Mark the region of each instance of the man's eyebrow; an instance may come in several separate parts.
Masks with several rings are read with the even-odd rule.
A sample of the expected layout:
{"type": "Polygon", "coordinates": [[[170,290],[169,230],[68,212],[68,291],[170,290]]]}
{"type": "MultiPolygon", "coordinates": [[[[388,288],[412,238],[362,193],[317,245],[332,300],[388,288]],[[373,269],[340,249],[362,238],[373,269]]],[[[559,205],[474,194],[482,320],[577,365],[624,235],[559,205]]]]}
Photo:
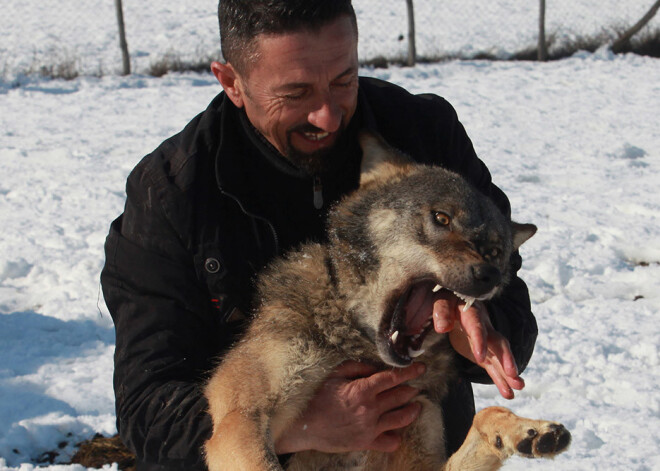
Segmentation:
{"type": "Polygon", "coordinates": [[[332,80],[334,81],[343,78],[346,76],[354,74],[358,73],[357,72],[357,68],[353,66],[350,66],[344,71],[338,75],[332,80]]]}
{"type": "MultiPolygon", "coordinates": [[[[296,90],[308,87],[310,83],[306,82],[292,82],[281,85],[274,90],[278,92],[283,92],[292,90],[296,90]]],[[[345,70],[332,79],[332,82],[353,74],[357,74],[357,67],[351,66],[345,70]]]]}

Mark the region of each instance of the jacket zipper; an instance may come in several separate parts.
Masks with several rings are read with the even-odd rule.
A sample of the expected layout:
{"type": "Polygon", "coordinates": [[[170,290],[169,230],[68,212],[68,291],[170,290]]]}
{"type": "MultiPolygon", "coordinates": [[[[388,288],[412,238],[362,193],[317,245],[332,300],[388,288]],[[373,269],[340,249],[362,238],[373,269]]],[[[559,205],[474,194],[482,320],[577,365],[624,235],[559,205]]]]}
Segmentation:
{"type": "Polygon", "coordinates": [[[324,203],[323,201],[322,182],[320,176],[315,176],[313,180],[313,199],[314,207],[318,210],[322,209],[324,203]]]}

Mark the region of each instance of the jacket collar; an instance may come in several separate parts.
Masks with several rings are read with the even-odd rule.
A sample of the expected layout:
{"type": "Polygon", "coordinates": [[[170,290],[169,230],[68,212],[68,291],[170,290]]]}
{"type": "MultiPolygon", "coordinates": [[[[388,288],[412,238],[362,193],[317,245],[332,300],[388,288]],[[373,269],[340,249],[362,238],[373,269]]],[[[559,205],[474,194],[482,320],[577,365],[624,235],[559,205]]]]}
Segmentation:
{"type": "MultiPolygon", "coordinates": [[[[250,177],[250,160],[256,157],[267,161],[272,167],[272,171],[295,178],[309,181],[310,187],[314,176],[309,175],[297,168],[286,159],[269,143],[258,132],[249,122],[243,110],[236,108],[223,91],[211,104],[215,117],[219,116],[219,122],[216,121],[217,151],[215,155],[215,175],[218,187],[222,193],[228,195],[239,202],[244,211],[251,213],[259,212],[252,181],[250,177]]],[[[375,119],[363,91],[359,88],[357,110],[348,127],[349,139],[355,139],[349,134],[356,134],[360,128],[375,129],[375,119]]]]}

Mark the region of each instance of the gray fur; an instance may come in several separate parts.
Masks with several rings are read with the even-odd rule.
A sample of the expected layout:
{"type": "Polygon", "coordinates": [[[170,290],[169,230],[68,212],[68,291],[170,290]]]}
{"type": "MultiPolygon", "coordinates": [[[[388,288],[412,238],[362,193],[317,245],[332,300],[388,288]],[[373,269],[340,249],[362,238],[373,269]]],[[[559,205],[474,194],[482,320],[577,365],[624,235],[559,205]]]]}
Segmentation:
{"type": "MultiPolygon", "coordinates": [[[[426,327],[415,341],[410,330],[421,331],[406,309],[411,291],[427,297],[436,283],[465,295],[486,299],[498,295],[510,277],[510,257],[514,249],[514,233],[519,243],[532,236],[535,229],[532,225],[515,225],[500,212],[491,201],[456,174],[438,167],[415,165],[385,146],[380,139],[367,133],[360,138],[364,151],[363,176],[360,188],[337,205],[329,216],[329,242],[325,245],[310,243],[271,264],[259,278],[259,307],[244,340],[229,353],[205,390],[214,422],[214,434],[205,447],[210,470],[244,466],[254,469],[278,469],[273,462],[272,440],[297,418],[325,378],[344,360],[357,360],[386,368],[406,366],[416,360],[408,354],[417,341],[426,351],[418,358],[428,366],[425,375],[410,384],[422,390],[423,415],[404,434],[406,469],[439,469],[446,460],[440,404],[455,373],[453,365],[454,353],[446,336],[426,327]],[[249,416],[256,430],[268,430],[266,436],[241,435],[236,427],[224,430],[229,417],[242,423],[249,416]],[[262,441],[257,448],[240,453],[240,449],[254,445],[250,440],[262,441]],[[391,339],[394,330],[400,333],[396,342],[391,339]],[[235,433],[237,444],[227,442],[235,433]]],[[[315,452],[296,453],[289,463],[290,470],[327,469],[388,469],[391,456],[370,452],[327,455],[315,452]]]]}

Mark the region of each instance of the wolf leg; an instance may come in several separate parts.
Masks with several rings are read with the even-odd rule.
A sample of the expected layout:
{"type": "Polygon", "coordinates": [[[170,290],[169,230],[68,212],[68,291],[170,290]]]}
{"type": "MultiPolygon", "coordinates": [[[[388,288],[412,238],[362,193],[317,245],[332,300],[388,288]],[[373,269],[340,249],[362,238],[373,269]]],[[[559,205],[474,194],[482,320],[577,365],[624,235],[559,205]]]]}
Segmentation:
{"type": "Polygon", "coordinates": [[[209,471],[218,471],[232,469],[263,471],[282,471],[278,460],[271,447],[267,446],[263,439],[262,420],[247,416],[238,411],[232,411],[226,415],[214,430],[212,437],[206,442],[206,458],[209,471]]]}
{"type": "MultiPolygon", "coordinates": [[[[397,451],[389,455],[389,463],[385,470],[390,471],[434,471],[440,468],[445,459],[444,426],[441,407],[425,396],[420,394],[415,400],[423,405],[421,414],[415,422],[405,429],[402,444],[397,451]]],[[[382,471],[383,467],[374,467],[373,471],[382,471]]]]}
{"type": "Polygon", "coordinates": [[[569,446],[571,439],[570,433],[560,424],[542,420],[535,420],[518,417],[507,409],[500,407],[490,407],[481,411],[475,416],[473,424],[464,443],[456,453],[452,455],[445,466],[444,471],[472,470],[491,471],[499,469],[504,461],[513,454],[530,458],[551,458],[562,452],[569,446]]]}
{"type": "Polygon", "coordinates": [[[213,435],[205,444],[206,458],[210,471],[234,469],[238,470],[265,471],[281,470],[274,448],[279,438],[302,413],[319,386],[328,374],[339,362],[337,356],[314,346],[304,333],[296,336],[286,335],[295,329],[287,329],[279,336],[274,332],[272,323],[258,323],[259,319],[253,324],[248,337],[232,349],[212,376],[204,391],[209,403],[209,412],[213,421],[213,435]]]}
{"type": "Polygon", "coordinates": [[[275,453],[271,431],[274,403],[282,395],[283,365],[287,362],[286,349],[282,342],[272,339],[267,342],[258,343],[246,341],[239,344],[227,354],[225,360],[213,374],[205,389],[205,394],[209,403],[209,413],[213,421],[213,435],[205,444],[206,461],[210,471],[233,469],[263,471],[281,470],[275,453]],[[270,354],[264,356],[264,351],[270,354]]]}

